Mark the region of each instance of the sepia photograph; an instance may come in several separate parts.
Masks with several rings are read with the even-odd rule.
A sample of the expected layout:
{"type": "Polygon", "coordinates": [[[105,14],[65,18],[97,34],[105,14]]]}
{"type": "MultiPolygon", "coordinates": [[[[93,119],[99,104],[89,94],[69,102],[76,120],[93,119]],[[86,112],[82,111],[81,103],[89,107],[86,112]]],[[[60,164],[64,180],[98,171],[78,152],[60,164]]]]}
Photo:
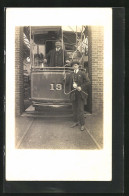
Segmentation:
{"type": "Polygon", "coordinates": [[[16,148],[25,149],[36,149],[40,148],[49,149],[99,149],[103,148],[103,77],[103,44],[104,29],[100,26],[95,27],[82,25],[83,26],[41,26],[19,27],[15,28],[16,67],[15,72],[17,74],[16,79],[16,100],[18,100],[22,94],[21,102],[17,101],[15,106],[16,114],[20,114],[21,118],[16,118],[15,140],[16,144],[16,148]],[[95,31],[95,54],[98,62],[91,63],[91,49],[88,50],[88,40],[91,47],[91,40],[90,35],[92,31],[95,31]]]}
{"type": "Polygon", "coordinates": [[[6,114],[6,181],[24,181],[28,180],[43,181],[112,181],[112,8],[6,8],[6,93],[7,97],[6,114]]]}

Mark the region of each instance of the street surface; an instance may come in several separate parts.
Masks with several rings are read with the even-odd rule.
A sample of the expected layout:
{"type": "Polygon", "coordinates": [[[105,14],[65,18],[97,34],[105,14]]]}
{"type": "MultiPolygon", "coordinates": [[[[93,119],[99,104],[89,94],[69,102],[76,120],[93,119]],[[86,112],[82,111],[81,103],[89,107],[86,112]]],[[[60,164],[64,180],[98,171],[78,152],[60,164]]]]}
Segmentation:
{"type": "Polygon", "coordinates": [[[82,132],[80,130],[80,126],[74,127],[75,128],[70,128],[70,127],[73,123],[71,118],[44,118],[38,117],[34,118],[28,117],[22,117],[16,118],[16,148],[23,149],[101,149],[103,146],[103,122],[102,115],[88,115],[85,120],[86,122],[86,128],[88,129],[82,132]]]}

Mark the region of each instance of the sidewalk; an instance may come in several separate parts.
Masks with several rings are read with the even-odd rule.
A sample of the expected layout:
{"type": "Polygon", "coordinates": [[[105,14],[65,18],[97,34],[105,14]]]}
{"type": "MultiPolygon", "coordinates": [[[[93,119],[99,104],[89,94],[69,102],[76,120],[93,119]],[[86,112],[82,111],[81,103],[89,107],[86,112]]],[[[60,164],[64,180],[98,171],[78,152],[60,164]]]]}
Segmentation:
{"type": "Polygon", "coordinates": [[[34,118],[30,117],[17,117],[16,120],[16,128],[15,132],[16,138],[16,148],[25,149],[102,149],[103,147],[103,118],[102,114],[87,114],[85,119],[86,123],[87,131],[86,130],[82,132],[80,130],[78,126],[74,128],[70,128],[73,122],[72,123],[72,118],[44,118],[38,117],[34,118]]]}

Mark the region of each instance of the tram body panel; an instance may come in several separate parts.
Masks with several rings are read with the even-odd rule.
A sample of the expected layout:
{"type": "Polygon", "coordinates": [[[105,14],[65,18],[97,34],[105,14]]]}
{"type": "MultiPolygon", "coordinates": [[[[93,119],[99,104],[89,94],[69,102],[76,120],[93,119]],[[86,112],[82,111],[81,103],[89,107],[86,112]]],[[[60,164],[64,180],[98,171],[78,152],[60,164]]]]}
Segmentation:
{"type": "MultiPolygon", "coordinates": [[[[64,76],[63,72],[55,71],[38,71],[36,72],[32,72],[31,75],[31,100],[35,100],[45,102],[43,101],[52,102],[70,102],[69,94],[65,93],[65,91],[69,92],[70,91],[70,87],[68,85],[67,89],[64,89],[64,76]]],[[[69,74],[68,72],[67,74],[69,74]]]]}

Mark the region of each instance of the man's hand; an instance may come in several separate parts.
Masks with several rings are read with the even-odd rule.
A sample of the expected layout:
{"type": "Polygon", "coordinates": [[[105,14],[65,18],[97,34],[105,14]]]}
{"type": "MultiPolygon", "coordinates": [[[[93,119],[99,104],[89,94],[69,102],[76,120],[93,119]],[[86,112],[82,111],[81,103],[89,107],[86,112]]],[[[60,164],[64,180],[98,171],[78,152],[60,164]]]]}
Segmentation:
{"type": "Polygon", "coordinates": [[[73,88],[77,88],[77,84],[75,83],[73,83],[73,88]]]}
{"type": "Polygon", "coordinates": [[[44,58],[43,63],[47,63],[47,59],[45,59],[44,58]]]}
{"type": "Polygon", "coordinates": [[[80,91],[81,91],[81,87],[77,87],[77,90],[80,91]]]}
{"type": "Polygon", "coordinates": [[[71,62],[68,60],[66,60],[66,64],[69,64],[71,62]]]}
{"type": "Polygon", "coordinates": [[[63,80],[66,80],[66,74],[62,75],[64,76],[63,80]]]}

